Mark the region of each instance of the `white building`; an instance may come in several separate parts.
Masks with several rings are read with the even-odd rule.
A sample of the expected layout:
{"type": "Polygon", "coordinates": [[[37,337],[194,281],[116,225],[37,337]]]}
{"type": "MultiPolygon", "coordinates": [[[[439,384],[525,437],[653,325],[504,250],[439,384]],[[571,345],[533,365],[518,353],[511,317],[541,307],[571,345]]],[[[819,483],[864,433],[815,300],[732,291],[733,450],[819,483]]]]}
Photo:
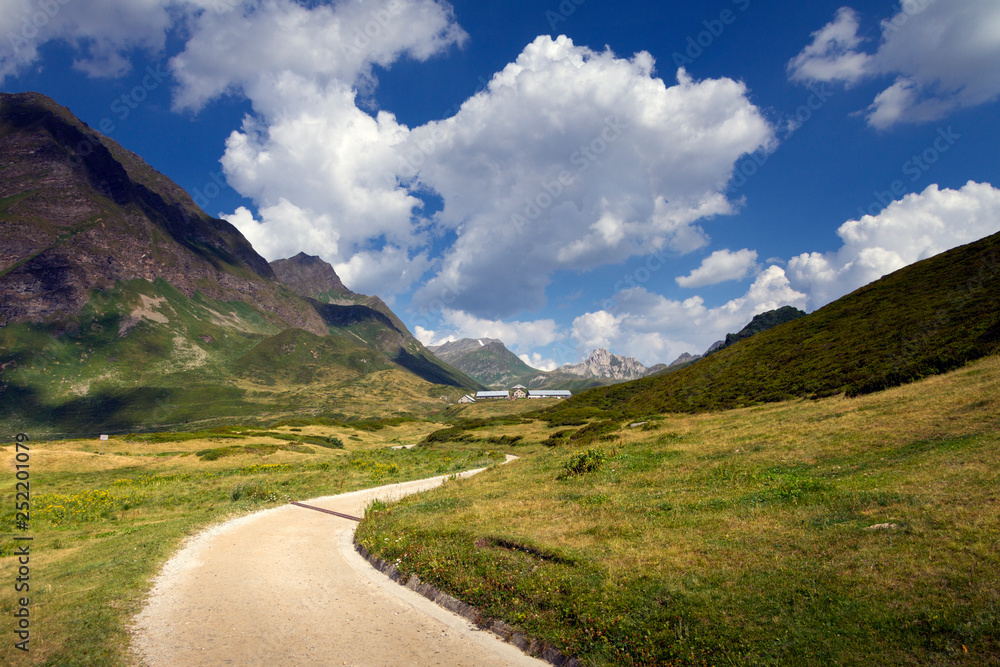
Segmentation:
{"type": "Polygon", "coordinates": [[[475,397],[476,400],[491,399],[505,399],[509,398],[509,392],[505,391],[478,391],[475,397]]]}
{"type": "Polygon", "coordinates": [[[555,398],[562,399],[571,397],[572,395],[571,391],[567,390],[530,390],[529,394],[529,398],[533,399],[550,398],[555,398]]]}

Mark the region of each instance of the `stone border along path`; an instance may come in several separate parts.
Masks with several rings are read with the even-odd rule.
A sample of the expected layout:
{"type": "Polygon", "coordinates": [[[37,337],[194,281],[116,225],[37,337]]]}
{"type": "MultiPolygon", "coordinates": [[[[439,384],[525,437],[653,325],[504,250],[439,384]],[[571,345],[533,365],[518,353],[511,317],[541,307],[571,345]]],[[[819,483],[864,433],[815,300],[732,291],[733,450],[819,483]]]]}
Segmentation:
{"type": "MultiPolygon", "coordinates": [[[[272,667],[282,665],[346,665],[383,667],[438,665],[478,667],[546,665],[464,618],[444,609],[414,591],[397,584],[367,563],[353,547],[355,521],[287,504],[225,522],[189,538],[162,569],[141,612],[132,620],[132,646],[138,661],[147,666],[230,665],[272,667]]],[[[436,477],[308,500],[306,504],[359,517],[374,498],[391,501],[441,485],[448,476],[436,477]]],[[[458,474],[462,479],[486,469],[479,469],[458,474]]],[[[530,645],[526,639],[513,637],[520,644],[530,645]]]]}

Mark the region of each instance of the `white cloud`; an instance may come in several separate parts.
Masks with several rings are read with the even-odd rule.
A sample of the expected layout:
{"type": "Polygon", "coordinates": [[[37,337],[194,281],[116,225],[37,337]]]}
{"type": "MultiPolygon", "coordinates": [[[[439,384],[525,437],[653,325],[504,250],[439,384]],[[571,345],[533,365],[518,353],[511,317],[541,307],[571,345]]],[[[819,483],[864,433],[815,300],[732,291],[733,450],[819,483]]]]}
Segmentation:
{"type": "Polygon", "coordinates": [[[584,270],[636,256],[666,250],[688,252],[706,243],[699,221],[735,212],[722,192],[738,157],[773,142],[772,129],[748,99],[745,85],[729,79],[694,81],[680,69],[677,84],[669,87],[653,74],[653,58],[645,51],[628,59],[574,45],[570,38],[541,36],[525,48],[517,59],[493,77],[487,89],[466,102],[454,117],[414,129],[409,138],[410,149],[423,146],[417,181],[441,195],[446,203],[436,223],[458,232],[459,238],[447,253],[437,275],[415,298],[427,304],[445,291],[455,294],[455,307],[487,317],[503,317],[543,305],[550,274],[557,270],[584,270]]]}
{"type": "Polygon", "coordinates": [[[716,284],[727,281],[744,279],[756,266],[757,258],[757,252],[748,249],[744,249],[734,252],[724,249],[712,253],[709,257],[705,258],[700,266],[687,276],[678,276],[675,281],[682,287],[692,288],[716,284]]]}
{"type": "Polygon", "coordinates": [[[178,0],[92,0],[86,3],[69,0],[52,0],[46,3],[35,0],[5,0],[0,15],[0,32],[6,45],[0,52],[0,84],[8,76],[16,76],[39,60],[39,47],[51,41],[68,42],[75,50],[74,67],[91,76],[121,76],[132,69],[127,54],[138,48],[158,53],[164,47],[167,33],[173,25],[172,11],[187,4],[178,0]]]}
{"type": "Polygon", "coordinates": [[[870,54],[857,50],[861,42],[857,14],[849,8],[839,10],[836,19],[814,35],[814,41],[788,63],[790,78],[801,81],[842,81],[849,84],[865,78],[892,75],[894,83],[878,95],[867,111],[868,124],[882,130],[898,123],[918,123],[938,120],[958,109],[984,104],[1000,98],[1000,69],[995,65],[1000,59],[1000,4],[993,0],[914,0],[903,4],[896,14],[882,22],[882,38],[875,53],[870,54]]]}
{"type": "Polygon", "coordinates": [[[876,216],[867,215],[858,220],[846,221],[837,232],[845,244],[835,252],[802,254],[790,260],[786,269],[788,277],[795,288],[809,294],[810,307],[817,308],[883,276],[910,264],[1000,231],[1000,191],[988,184],[969,183],[959,190],[941,189],[935,184],[918,194],[912,194],[892,203],[876,216]]]}
{"type": "Polygon", "coordinates": [[[622,334],[621,325],[624,317],[603,310],[595,312],[586,313],[576,318],[572,326],[572,337],[584,351],[602,348],[611,348],[616,340],[620,338],[622,334]]]}
{"type": "Polygon", "coordinates": [[[554,360],[544,358],[540,353],[532,353],[531,355],[525,354],[520,355],[519,358],[530,367],[545,371],[553,371],[561,365],[554,360]]]}
{"type": "Polygon", "coordinates": [[[453,334],[440,335],[437,331],[424,328],[423,326],[418,325],[414,327],[413,334],[421,343],[427,347],[431,347],[441,345],[448,342],[452,342],[459,339],[458,337],[453,334]]]}
{"type": "Polygon", "coordinates": [[[448,309],[441,313],[442,326],[447,327],[448,331],[446,335],[454,339],[467,338],[475,339],[486,338],[500,339],[512,351],[528,350],[549,345],[563,337],[555,321],[550,319],[531,321],[506,321],[482,319],[463,311],[448,309]]]}
{"type": "Polygon", "coordinates": [[[182,52],[171,60],[171,67],[180,85],[174,102],[180,108],[200,109],[206,102],[225,94],[240,92],[265,105],[275,100],[260,100],[260,83],[291,73],[323,85],[335,82],[352,86],[371,79],[373,65],[388,66],[403,56],[423,61],[452,45],[464,43],[468,36],[456,23],[450,5],[432,0],[369,0],[365,2],[340,2],[333,5],[304,6],[292,0],[266,0],[231,10],[205,11],[193,20],[192,35],[182,52]]]}
{"type": "Polygon", "coordinates": [[[334,268],[338,275],[351,290],[366,294],[399,294],[409,291],[431,266],[431,261],[425,252],[412,257],[405,249],[393,246],[387,246],[378,251],[364,251],[356,253],[346,262],[336,264],[334,268]]]}
{"type": "Polygon", "coordinates": [[[333,263],[351,289],[387,296],[409,290],[429,267],[426,250],[431,239],[424,224],[413,220],[423,203],[397,182],[401,146],[410,132],[390,112],[363,112],[359,97],[374,84],[372,66],[388,66],[402,57],[424,60],[467,38],[455,21],[451,5],[433,0],[379,0],[375,2],[306,6],[287,0],[265,0],[248,9],[205,11],[192,20],[192,35],[182,52],[170,61],[179,85],[175,94],[175,107],[198,109],[222,94],[246,95],[255,110],[228,139],[222,163],[229,184],[256,203],[261,220],[253,222],[244,211],[238,225],[261,253],[270,258],[290,256],[305,248],[333,263]]]}
{"type": "Polygon", "coordinates": [[[248,116],[241,131],[230,134],[222,162],[229,184],[259,204],[266,228],[258,235],[266,238],[267,247],[298,244],[300,248],[312,247],[313,236],[325,234],[336,240],[336,254],[330,261],[341,261],[364,249],[370,239],[382,238],[406,248],[421,244],[411,227],[411,215],[421,202],[396,185],[393,175],[396,159],[394,147],[407,134],[391,114],[382,111],[374,118],[355,106],[355,91],[346,86],[331,84],[325,91],[294,75],[286,75],[270,83],[270,89],[259,94],[271,104],[280,101],[296,112],[268,120],[248,116]],[[287,223],[283,210],[310,218],[313,230],[287,223]]]}
{"type": "Polygon", "coordinates": [[[814,41],[788,63],[787,68],[791,79],[797,81],[842,81],[849,84],[856,82],[865,76],[869,67],[870,55],[856,51],[862,40],[857,34],[859,27],[859,19],[857,13],[849,7],[843,7],[838,10],[835,20],[812,34],[814,41]]]}
{"type": "Polygon", "coordinates": [[[618,353],[636,357],[646,366],[662,363],[669,363],[685,352],[701,354],[715,341],[724,338],[726,333],[738,331],[757,314],[786,305],[805,308],[807,296],[792,288],[781,267],[771,265],[761,273],[743,296],[709,309],[699,295],[682,301],[672,300],[639,287],[624,290],[616,295],[612,309],[583,314],[574,321],[572,335],[579,347],[580,354],[586,354],[596,347],[606,347],[618,353]]]}

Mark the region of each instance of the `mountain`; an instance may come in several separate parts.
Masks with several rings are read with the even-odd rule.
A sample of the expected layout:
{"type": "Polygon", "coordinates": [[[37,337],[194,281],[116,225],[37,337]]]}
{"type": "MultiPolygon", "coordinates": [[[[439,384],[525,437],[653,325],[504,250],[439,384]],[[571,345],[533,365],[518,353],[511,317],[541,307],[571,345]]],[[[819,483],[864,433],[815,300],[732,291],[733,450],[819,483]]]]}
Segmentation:
{"type": "Polygon", "coordinates": [[[682,353],[677,359],[670,363],[668,367],[675,367],[680,365],[687,364],[693,362],[697,360],[702,357],[697,355],[693,355],[689,353],[682,353]]]}
{"type": "Polygon", "coordinates": [[[502,341],[494,339],[462,339],[427,348],[437,357],[487,386],[502,387],[506,388],[519,383],[523,376],[540,373],[535,369],[531,368],[506,347],[502,341]]]}
{"type": "Polygon", "coordinates": [[[519,384],[531,389],[562,389],[574,392],[597,386],[603,386],[608,381],[586,378],[558,369],[554,371],[543,371],[530,367],[506,347],[501,340],[483,338],[479,339],[463,339],[428,348],[438,358],[487,386],[506,389],[519,384]]]}
{"type": "Polygon", "coordinates": [[[777,326],[806,316],[805,312],[791,306],[785,306],[778,309],[765,312],[754,316],[750,323],[737,333],[727,334],[725,341],[720,345],[712,347],[706,354],[728,347],[740,341],[777,326]]]}
{"type": "Polygon", "coordinates": [[[355,296],[355,294],[345,286],[331,265],[318,257],[308,255],[303,252],[291,258],[278,260],[270,262],[270,267],[279,280],[299,294],[325,301],[340,297],[355,296]]]}
{"type": "Polygon", "coordinates": [[[281,275],[257,253],[233,225],[206,215],[182,189],[135,155],[75,118],[70,111],[38,93],[0,94],[0,356],[0,427],[52,431],[128,430],[188,421],[307,411],[340,415],[394,412],[482,386],[429,354],[379,298],[337,291],[342,284],[332,268],[302,256],[278,264],[281,275]]]}
{"type": "Polygon", "coordinates": [[[586,378],[620,381],[634,380],[643,377],[648,370],[636,359],[615,354],[605,349],[597,349],[585,360],[578,364],[561,366],[558,370],[567,373],[586,378]]]}
{"type": "Polygon", "coordinates": [[[877,391],[956,368],[974,360],[1000,351],[1000,235],[999,233],[898,270],[810,314],[742,340],[676,372],[609,387],[589,390],[543,413],[546,419],[557,419],[570,413],[628,419],[668,412],[692,412],[732,408],[801,397],[852,396],[877,391]]]}

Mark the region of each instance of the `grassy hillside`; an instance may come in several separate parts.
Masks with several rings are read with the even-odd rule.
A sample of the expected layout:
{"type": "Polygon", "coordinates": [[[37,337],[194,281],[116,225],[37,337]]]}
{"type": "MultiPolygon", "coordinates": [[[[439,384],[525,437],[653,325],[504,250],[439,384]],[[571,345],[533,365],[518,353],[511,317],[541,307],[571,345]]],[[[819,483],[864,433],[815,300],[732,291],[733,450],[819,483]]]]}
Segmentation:
{"type": "Polygon", "coordinates": [[[832,303],[806,317],[776,327],[714,353],[677,372],[620,385],[588,391],[550,410],[544,417],[555,421],[600,414],[615,418],[636,418],[668,412],[687,412],[725,409],[802,397],[820,397],[842,394],[855,397],[943,372],[1000,350],[1000,233],[906,267],[832,303]]]}
{"type": "Polygon", "coordinates": [[[271,322],[268,315],[241,301],[221,302],[197,294],[190,300],[167,282],[121,281],[112,290],[95,290],[80,316],[49,324],[11,323],[0,329],[0,430],[74,434],[128,431],[175,426],[189,422],[264,419],[297,412],[337,417],[387,415],[399,410],[424,412],[439,409],[460,396],[476,383],[416,350],[410,352],[402,336],[384,324],[384,315],[360,306],[346,309],[346,318],[323,337],[297,328],[283,329],[271,322]]]}
{"type": "Polygon", "coordinates": [[[550,427],[518,418],[473,420],[428,438],[426,442],[480,444],[503,439],[522,460],[367,515],[357,536],[372,552],[519,629],[593,665],[1000,665],[1000,356],[991,356],[960,370],[869,396],[771,404],[719,413],[662,416],[634,429],[625,422],[594,422],[583,428],[550,427]]]}

